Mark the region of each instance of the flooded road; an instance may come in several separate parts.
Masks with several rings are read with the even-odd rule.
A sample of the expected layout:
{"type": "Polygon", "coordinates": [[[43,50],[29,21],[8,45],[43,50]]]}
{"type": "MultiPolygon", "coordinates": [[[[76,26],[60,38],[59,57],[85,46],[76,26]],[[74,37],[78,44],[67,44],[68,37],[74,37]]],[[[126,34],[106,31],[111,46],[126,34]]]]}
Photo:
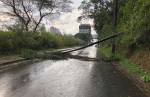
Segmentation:
{"type": "MultiPolygon", "coordinates": [[[[9,70],[0,74],[0,97],[145,97],[139,90],[139,89],[134,86],[132,82],[122,75],[113,69],[113,68],[110,64],[102,62],[94,62],[71,59],[67,59],[69,60],[61,60],[57,61],[51,60],[46,60],[42,62],[35,63],[22,66],[9,70]]],[[[96,57],[96,47],[94,46],[84,50],[73,53],[73,54],[77,54],[82,56],[95,57],[96,57]]]]}

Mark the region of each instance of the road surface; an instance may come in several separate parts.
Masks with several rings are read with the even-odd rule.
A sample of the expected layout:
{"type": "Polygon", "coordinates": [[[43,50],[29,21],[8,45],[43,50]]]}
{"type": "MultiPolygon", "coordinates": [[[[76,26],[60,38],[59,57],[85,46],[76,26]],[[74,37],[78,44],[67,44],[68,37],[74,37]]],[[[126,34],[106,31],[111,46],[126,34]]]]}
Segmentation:
{"type": "MultiPolygon", "coordinates": [[[[0,74],[0,97],[146,97],[132,82],[122,75],[113,69],[113,66],[110,64],[102,62],[95,62],[85,61],[74,59],[69,59],[67,60],[60,60],[56,61],[52,60],[47,60],[40,62],[17,67],[10,70],[8,70],[0,74]]],[[[96,57],[96,47],[93,46],[84,50],[73,53],[73,54],[77,54],[82,56],[95,57],[96,57]]]]}

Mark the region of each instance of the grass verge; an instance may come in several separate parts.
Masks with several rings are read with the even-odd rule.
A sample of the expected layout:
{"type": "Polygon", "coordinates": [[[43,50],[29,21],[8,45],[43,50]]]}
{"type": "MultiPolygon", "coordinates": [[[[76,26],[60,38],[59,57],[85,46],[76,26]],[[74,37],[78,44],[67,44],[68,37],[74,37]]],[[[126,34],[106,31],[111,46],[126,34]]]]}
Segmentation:
{"type": "Polygon", "coordinates": [[[116,61],[117,60],[119,64],[119,67],[122,69],[126,70],[130,75],[135,76],[136,76],[144,82],[146,83],[150,83],[150,73],[146,72],[144,72],[146,71],[138,66],[140,65],[135,64],[130,61],[129,60],[129,59],[120,54],[115,54],[114,56],[111,52],[111,48],[109,47],[104,47],[106,46],[99,48],[98,53],[99,56],[103,59],[107,61],[113,61],[111,60],[115,61],[114,60],[116,61]]]}

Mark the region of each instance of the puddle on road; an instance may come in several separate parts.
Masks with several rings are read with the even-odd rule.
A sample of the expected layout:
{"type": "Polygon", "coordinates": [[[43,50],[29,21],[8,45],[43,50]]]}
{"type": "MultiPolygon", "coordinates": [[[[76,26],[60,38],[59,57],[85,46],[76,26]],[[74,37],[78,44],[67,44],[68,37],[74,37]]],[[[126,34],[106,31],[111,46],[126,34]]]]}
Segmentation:
{"type": "Polygon", "coordinates": [[[87,76],[89,76],[93,66],[93,62],[87,62],[71,59],[67,59],[69,60],[51,61],[51,60],[40,62],[36,64],[33,64],[33,65],[11,70],[3,75],[1,75],[0,82],[0,92],[0,97],[43,97],[43,95],[45,95],[44,97],[75,97],[75,96],[78,91],[79,86],[80,86],[87,81],[84,80],[89,80],[86,78],[91,78],[87,76]]]}
{"type": "Polygon", "coordinates": [[[97,49],[95,46],[93,46],[89,47],[89,48],[78,51],[73,52],[70,54],[74,55],[83,56],[91,58],[96,58],[96,55],[97,51],[96,53],[97,49]]]}
{"type": "MultiPolygon", "coordinates": [[[[26,65],[11,69],[4,73],[0,75],[0,97],[76,97],[76,93],[77,95],[79,91],[78,90],[81,85],[87,82],[87,85],[89,80],[88,80],[94,64],[93,62],[83,61],[78,60],[74,59],[68,59],[64,60],[59,60],[55,61],[53,60],[49,60],[41,62],[36,63],[32,65],[26,65]]],[[[83,56],[87,56],[87,53],[82,53],[83,56]]],[[[91,55],[88,52],[89,56],[90,56],[94,54],[93,52],[91,55]]],[[[92,50],[88,50],[84,52],[91,51],[92,50]]],[[[95,52],[96,55],[96,51],[92,51],[95,52]]]]}

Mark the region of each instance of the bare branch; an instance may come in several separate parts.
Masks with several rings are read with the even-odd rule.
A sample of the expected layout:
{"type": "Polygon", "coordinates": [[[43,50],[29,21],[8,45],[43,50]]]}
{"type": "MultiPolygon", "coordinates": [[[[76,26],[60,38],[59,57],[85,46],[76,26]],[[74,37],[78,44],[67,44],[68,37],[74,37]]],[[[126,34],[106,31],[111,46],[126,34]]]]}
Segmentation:
{"type": "Polygon", "coordinates": [[[24,4],[24,1],[22,0],[22,6],[25,13],[28,18],[28,19],[25,24],[26,28],[27,32],[28,30],[28,26],[31,21],[31,19],[26,8],[24,4]]]}
{"type": "Polygon", "coordinates": [[[10,8],[10,12],[6,12],[8,15],[13,16],[19,19],[19,20],[26,29],[23,30],[29,31],[28,30],[29,25],[32,25],[32,27],[30,27],[30,30],[34,32],[36,31],[43,19],[44,18],[47,16],[50,16],[59,12],[62,12],[62,9],[66,8],[69,3],[67,2],[71,0],[0,0],[0,1],[4,3],[3,4],[9,8],[10,8]],[[38,13],[40,14],[37,14],[38,13]]]}

